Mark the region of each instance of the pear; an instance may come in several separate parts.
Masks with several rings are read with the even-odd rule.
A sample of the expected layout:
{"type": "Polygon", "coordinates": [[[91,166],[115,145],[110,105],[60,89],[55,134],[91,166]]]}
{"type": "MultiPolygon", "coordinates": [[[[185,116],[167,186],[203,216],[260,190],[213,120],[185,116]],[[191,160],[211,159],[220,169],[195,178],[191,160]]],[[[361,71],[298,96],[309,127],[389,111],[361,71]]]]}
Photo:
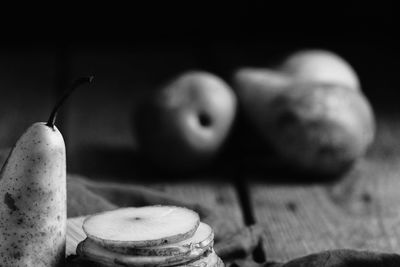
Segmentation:
{"type": "Polygon", "coordinates": [[[85,219],[82,226],[87,238],[79,243],[76,250],[79,260],[90,262],[99,266],[207,266],[224,266],[223,262],[215,253],[213,249],[214,241],[214,234],[212,228],[208,225],[199,221],[199,215],[195,212],[183,207],[155,205],[157,206],[133,207],[121,208],[92,215],[85,219]]]}
{"type": "Polygon", "coordinates": [[[179,255],[163,256],[141,256],[125,254],[114,252],[105,248],[101,246],[91,239],[87,238],[82,242],[78,245],[77,250],[78,255],[91,261],[106,264],[111,264],[112,267],[113,262],[117,266],[173,266],[196,260],[202,257],[205,253],[211,249],[210,247],[202,248],[194,248],[187,253],[179,255]]]}
{"type": "Polygon", "coordinates": [[[182,241],[193,236],[198,228],[200,222],[199,215],[195,212],[186,208],[173,206],[155,206],[120,208],[112,211],[108,211],[92,215],[86,218],[83,224],[83,229],[87,236],[96,243],[108,249],[123,247],[149,247],[165,245],[182,241]]]}
{"type": "Polygon", "coordinates": [[[244,112],[263,138],[270,144],[284,163],[304,171],[326,176],[337,176],[347,171],[364,155],[373,141],[375,134],[375,119],[371,105],[361,90],[359,80],[352,67],[343,59],[331,52],[318,50],[296,52],[284,61],[282,65],[275,69],[244,68],[237,71],[234,77],[238,98],[244,112]]]}
{"type": "Polygon", "coordinates": [[[157,90],[141,103],[134,114],[133,123],[140,150],[147,158],[158,166],[165,170],[179,172],[189,172],[203,169],[211,164],[224,147],[234,123],[237,102],[235,94],[228,84],[216,75],[202,71],[188,71],[180,75],[165,86],[157,90]]]}
{"type": "Polygon", "coordinates": [[[360,81],[353,67],[344,59],[338,55],[330,51],[315,49],[308,50],[301,50],[290,55],[282,64],[279,69],[281,72],[294,79],[304,82],[320,82],[341,85],[351,90],[360,91],[360,81]]]}
{"type": "Polygon", "coordinates": [[[111,251],[123,254],[133,255],[140,256],[171,256],[184,255],[190,253],[191,250],[196,249],[203,249],[205,250],[213,246],[214,238],[214,234],[212,228],[205,223],[201,222],[200,223],[194,235],[193,236],[182,241],[176,243],[158,246],[144,247],[114,247],[110,248],[111,251]]]}
{"type": "Polygon", "coordinates": [[[124,266],[125,267],[140,267],[155,266],[163,267],[170,266],[181,267],[185,266],[196,267],[205,267],[224,266],[223,262],[217,255],[211,247],[205,250],[196,248],[184,255],[174,256],[136,256],[118,253],[107,250],[89,239],[86,239],[77,246],[77,254],[81,256],[81,260],[85,260],[95,264],[95,266],[114,267],[124,266]]]}
{"type": "Polygon", "coordinates": [[[76,81],[72,87],[55,107],[47,123],[43,122],[33,123],[15,144],[1,170],[0,177],[0,266],[16,266],[20,267],[27,266],[65,266],[65,256],[66,228],[66,152],[63,137],[54,124],[58,109],[73,90],[79,85],[89,80],[83,78],[76,81]]]}

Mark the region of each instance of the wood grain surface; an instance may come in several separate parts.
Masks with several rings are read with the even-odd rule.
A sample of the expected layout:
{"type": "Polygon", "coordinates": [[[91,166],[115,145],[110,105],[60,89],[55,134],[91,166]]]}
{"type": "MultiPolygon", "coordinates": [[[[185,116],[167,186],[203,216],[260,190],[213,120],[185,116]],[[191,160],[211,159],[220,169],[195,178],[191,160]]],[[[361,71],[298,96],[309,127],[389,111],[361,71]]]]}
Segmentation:
{"type": "Polygon", "coordinates": [[[252,204],[258,221],[264,225],[264,248],[269,260],[283,261],[311,253],[329,249],[345,248],[400,253],[400,169],[399,144],[396,137],[400,134],[398,127],[382,120],[379,126],[379,132],[375,143],[367,157],[360,162],[346,175],[340,180],[329,182],[302,183],[293,176],[291,182],[273,183],[267,181],[251,183],[252,204]]]}

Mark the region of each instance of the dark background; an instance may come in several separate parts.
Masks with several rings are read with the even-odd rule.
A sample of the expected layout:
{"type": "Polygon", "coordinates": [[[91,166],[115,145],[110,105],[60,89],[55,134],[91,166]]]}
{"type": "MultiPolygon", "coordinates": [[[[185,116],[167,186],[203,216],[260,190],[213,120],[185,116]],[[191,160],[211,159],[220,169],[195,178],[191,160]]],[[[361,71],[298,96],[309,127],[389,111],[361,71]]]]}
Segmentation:
{"type": "MultiPolygon", "coordinates": [[[[334,51],[350,62],[360,76],[363,89],[378,114],[394,114],[398,112],[397,100],[399,95],[398,81],[400,66],[398,31],[396,24],[397,10],[392,2],[367,3],[339,2],[301,3],[265,2],[221,4],[201,2],[166,4],[150,2],[142,6],[124,6],[115,4],[69,5],[58,7],[52,11],[18,10],[16,16],[5,16],[1,17],[0,59],[0,148],[8,149],[32,122],[46,120],[52,106],[68,84],[77,76],[92,74],[96,76],[95,86],[77,92],[63,110],[58,123],[66,140],[69,156],[69,168],[73,171],[98,168],[98,160],[83,160],[85,154],[108,155],[102,160],[128,164],[133,156],[129,153],[136,146],[131,124],[131,114],[136,102],[141,100],[144,95],[185,70],[200,69],[216,73],[229,82],[233,71],[242,66],[269,66],[275,64],[284,56],[299,49],[312,48],[322,48],[334,51]]],[[[112,172],[120,171],[116,167],[112,172]]]]}
{"type": "MultiPolygon", "coordinates": [[[[187,53],[186,65],[182,65],[177,62],[170,68],[163,68],[166,77],[188,67],[199,68],[215,72],[229,80],[232,70],[243,65],[255,65],[264,66],[276,62],[285,55],[301,48],[323,48],[333,50],[347,59],[355,68],[361,77],[364,91],[377,101],[387,102],[393,96],[399,62],[399,28],[397,22],[398,9],[392,1],[367,2],[343,1],[265,1],[221,3],[197,1],[186,3],[172,2],[168,3],[148,2],[129,6],[121,4],[73,4],[61,6],[57,9],[35,11],[42,6],[18,10],[17,17],[4,12],[1,25],[2,34],[0,48],[4,51],[18,49],[33,53],[38,48],[61,54],[69,50],[83,47],[93,51],[98,50],[120,51],[122,49],[144,54],[157,54],[160,59],[175,51],[187,53]]],[[[141,62],[131,62],[132,65],[140,66],[141,62]]],[[[131,79],[137,79],[137,75],[131,74],[131,79]]],[[[157,68],[157,61],[152,68],[157,68]]]]}

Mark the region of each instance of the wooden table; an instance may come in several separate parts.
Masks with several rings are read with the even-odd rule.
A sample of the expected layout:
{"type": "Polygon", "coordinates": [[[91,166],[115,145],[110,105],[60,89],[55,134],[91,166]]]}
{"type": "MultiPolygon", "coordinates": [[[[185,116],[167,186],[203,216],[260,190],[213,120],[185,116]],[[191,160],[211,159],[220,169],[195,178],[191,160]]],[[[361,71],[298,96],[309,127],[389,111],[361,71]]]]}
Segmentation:
{"type": "MultiPolygon", "coordinates": [[[[370,249],[388,252],[400,252],[400,145],[397,140],[400,135],[400,127],[396,127],[396,118],[380,119],[378,137],[367,157],[363,159],[345,176],[339,180],[330,182],[301,183],[295,173],[290,182],[286,179],[279,182],[279,177],[275,177],[271,183],[271,173],[244,174],[248,179],[250,191],[251,205],[257,221],[264,226],[264,248],[269,260],[283,261],[318,251],[335,248],[370,249]]],[[[214,209],[230,222],[238,229],[244,225],[243,213],[237,193],[232,183],[228,181],[218,181],[218,177],[203,180],[199,177],[191,181],[159,182],[147,184],[150,188],[161,190],[181,199],[194,201],[214,209]]],[[[73,252],[74,248],[69,245],[69,252],[73,252]]],[[[0,158],[4,160],[4,152],[0,158]]]]}
{"type": "MultiPolygon", "coordinates": [[[[338,180],[328,182],[316,181],[309,183],[296,180],[300,178],[295,175],[290,179],[270,181],[270,173],[244,174],[248,180],[252,208],[258,223],[264,226],[263,244],[268,260],[283,261],[314,252],[337,248],[368,249],[389,252],[400,252],[400,157],[398,153],[400,146],[397,141],[400,131],[394,124],[381,119],[377,140],[366,158],[362,159],[348,174],[338,180]]],[[[194,201],[214,209],[223,215],[227,221],[233,221],[238,229],[244,225],[243,211],[236,191],[232,183],[228,181],[222,182],[213,182],[209,179],[205,182],[154,183],[149,186],[169,193],[181,199],[194,201]]]]}

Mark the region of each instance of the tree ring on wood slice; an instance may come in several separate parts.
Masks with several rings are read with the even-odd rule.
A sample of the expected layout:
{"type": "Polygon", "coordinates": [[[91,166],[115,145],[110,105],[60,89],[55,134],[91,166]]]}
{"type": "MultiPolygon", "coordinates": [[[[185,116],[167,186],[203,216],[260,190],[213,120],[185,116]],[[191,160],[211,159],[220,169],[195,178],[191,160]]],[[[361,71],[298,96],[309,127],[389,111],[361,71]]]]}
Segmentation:
{"type": "Polygon", "coordinates": [[[151,247],[165,245],[180,242],[193,236],[197,229],[200,222],[199,215],[195,212],[185,208],[173,206],[147,206],[145,207],[136,207],[122,208],[111,211],[108,211],[92,215],[86,218],[83,223],[83,229],[87,236],[96,243],[109,249],[125,247],[151,247]]]}
{"type": "Polygon", "coordinates": [[[193,236],[185,240],[175,243],[166,245],[151,247],[117,247],[109,248],[111,251],[119,253],[128,255],[149,256],[175,256],[188,254],[194,249],[203,249],[212,248],[213,245],[214,235],[212,228],[208,225],[204,223],[200,222],[199,226],[193,236]]]}
{"type": "Polygon", "coordinates": [[[110,251],[89,239],[88,238],[78,244],[77,250],[77,254],[86,260],[88,260],[102,266],[120,266],[129,267],[170,266],[197,266],[201,267],[210,266],[218,266],[218,257],[211,248],[199,249],[192,249],[189,254],[174,256],[134,256],[110,251]]]}

